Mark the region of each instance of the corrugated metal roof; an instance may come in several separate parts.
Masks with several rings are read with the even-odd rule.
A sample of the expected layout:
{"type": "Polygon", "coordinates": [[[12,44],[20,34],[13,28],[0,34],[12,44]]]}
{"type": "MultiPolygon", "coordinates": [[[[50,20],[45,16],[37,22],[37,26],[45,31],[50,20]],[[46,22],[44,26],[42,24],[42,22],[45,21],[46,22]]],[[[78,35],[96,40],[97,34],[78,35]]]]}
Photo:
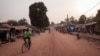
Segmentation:
{"type": "Polygon", "coordinates": [[[96,24],[98,22],[93,22],[85,24],[85,26],[88,26],[96,24]]]}
{"type": "Polygon", "coordinates": [[[8,24],[2,24],[1,23],[0,28],[11,28],[12,26],[8,24]]]}
{"type": "Polygon", "coordinates": [[[0,31],[9,31],[11,29],[7,28],[0,28],[0,31]]]}
{"type": "Polygon", "coordinates": [[[26,26],[13,26],[13,28],[15,28],[17,30],[21,30],[29,28],[30,30],[32,29],[26,26]]]}
{"type": "Polygon", "coordinates": [[[28,29],[27,28],[29,27],[23,26],[14,26],[12,27],[18,30],[28,29]]]}

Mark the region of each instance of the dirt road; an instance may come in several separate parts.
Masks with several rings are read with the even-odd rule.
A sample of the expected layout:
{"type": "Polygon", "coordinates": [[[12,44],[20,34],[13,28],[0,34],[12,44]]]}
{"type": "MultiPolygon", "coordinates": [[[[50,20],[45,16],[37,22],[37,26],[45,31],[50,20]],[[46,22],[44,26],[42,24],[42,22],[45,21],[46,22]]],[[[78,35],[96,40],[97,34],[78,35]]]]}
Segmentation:
{"type": "Polygon", "coordinates": [[[98,47],[91,43],[83,39],[78,40],[77,41],[76,36],[74,36],[67,34],[62,34],[54,30],[52,30],[51,33],[45,32],[46,33],[42,33],[39,35],[32,36],[32,40],[30,41],[32,41],[32,45],[30,50],[25,52],[26,53],[21,53],[21,46],[23,42],[23,40],[21,39],[17,39],[16,42],[9,43],[5,44],[0,47],[0,56],[100,56],[100,49],[98,47]]]}

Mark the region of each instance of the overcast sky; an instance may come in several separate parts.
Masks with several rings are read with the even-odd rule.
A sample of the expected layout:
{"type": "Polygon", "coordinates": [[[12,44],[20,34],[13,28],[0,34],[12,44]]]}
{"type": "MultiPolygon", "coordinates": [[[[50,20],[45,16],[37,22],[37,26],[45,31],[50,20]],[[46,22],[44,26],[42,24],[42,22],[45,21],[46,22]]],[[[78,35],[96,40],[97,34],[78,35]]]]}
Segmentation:
{"type": "Polygon", "coordinates": [[[29,18],[29,6],[34,3],[37,2],[41,1],[44,2],[45,6],[46,6],[48,11],[47,14],[48,17],[50,22],[52,22],[52,21],[56,23],[59,23],[60,21],[64,21],[67,16],[68,13],[69,17],[74,16],[77,20],[80,16],[81,15],[83,14],[92,8],[97,4],[99,5],[97,6],[93,9],[87,13],[86,14],[87,18],[88,17],[93,15],[94,17],[95,15],[96,14],[98,9],[100,9],[100,4],[98,4],[100,1],[100,0],[0,0],[0,22],[2,21],[6,21],[10,19],[18,20],[24,17],[25,18],[29,21],[30,21],[29,18]]]}

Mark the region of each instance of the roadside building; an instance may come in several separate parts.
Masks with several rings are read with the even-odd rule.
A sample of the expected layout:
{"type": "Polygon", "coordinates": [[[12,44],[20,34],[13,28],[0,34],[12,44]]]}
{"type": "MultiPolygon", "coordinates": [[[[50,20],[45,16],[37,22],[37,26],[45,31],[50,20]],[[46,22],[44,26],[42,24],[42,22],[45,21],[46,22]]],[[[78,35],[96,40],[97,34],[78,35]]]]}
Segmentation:
{"type": "Polygon", "coordinates": [[[93,22],[85,24],[86,29],[88,33],[100,34],[100,23],[98,22],[93,22]]]}
{"type": "Polygon", "coordinates": [[[9,41],[10,38],[9,35],[10,28],[13,27],[11,25],[4,23],[0,23],[0,38],[3,43],[7,41],[9,41]]]}
{"type": "Polygon", "coordinates": [[[15,33],[16,37],[23,37],[23,35],[24,31],[28,28],[30,30],[32,30],[32,28],[25,26],[13,26],[14,29],[15,27],[15,33]]]}
{"type": "Polygon", "coordinates": [[[79,31],[83,33],[85,33],[96,34],[100,34],[100,22],[92,22],[84,24],[79,24],[75,25],[77,33],[79,31]]]}

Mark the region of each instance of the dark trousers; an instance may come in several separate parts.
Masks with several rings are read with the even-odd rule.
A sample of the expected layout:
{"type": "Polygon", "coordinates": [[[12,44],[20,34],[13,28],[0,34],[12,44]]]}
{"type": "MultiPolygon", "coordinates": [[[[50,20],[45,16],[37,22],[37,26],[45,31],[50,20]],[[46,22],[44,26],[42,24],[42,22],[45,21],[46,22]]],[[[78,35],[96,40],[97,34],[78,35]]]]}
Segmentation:
{"type": "Polygon", "coordinates": [[[79,32],[77,35],[77,39],[80,39],[79,32]]]}
{"type": "Polygon", "coordinates": [[[31,45],[31,41],[30,37],[25,37],[24,40],[25,44],[26,43],[28,39],[29,48],[31,45]]]}

